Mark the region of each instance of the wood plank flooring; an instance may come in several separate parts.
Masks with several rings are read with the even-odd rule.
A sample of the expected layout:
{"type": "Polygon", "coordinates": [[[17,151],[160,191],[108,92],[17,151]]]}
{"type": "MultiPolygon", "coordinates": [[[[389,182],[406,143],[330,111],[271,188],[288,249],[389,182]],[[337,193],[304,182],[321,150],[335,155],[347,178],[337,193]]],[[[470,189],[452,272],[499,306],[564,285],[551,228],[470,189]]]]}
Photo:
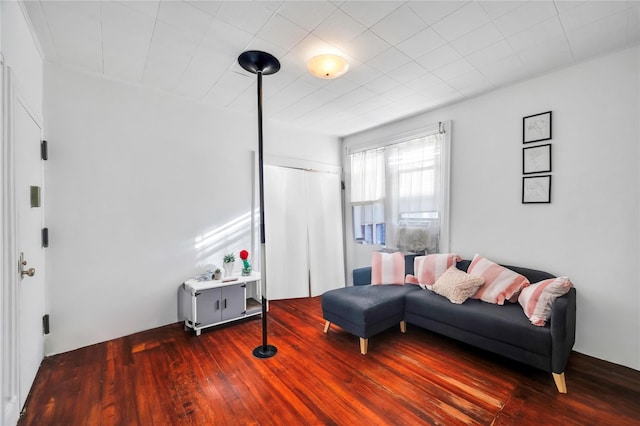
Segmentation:
{"type": "Polygon", "coordinates": [[[395,328],[370,338],[368,355],[360,355],[358,338],[332,325],[328,334],[324,334],[320,303],[320,297],[270,302],[269,343],[278,347],[278,355],[269,359],[256,359],[251,351],[261,344],[261,320],[256,318],[204,331],[199,338],[183,330],[182,324],[174,324],[46,358],[43,362],[18,425],[379,425],[640,425],[640,372],[576,353],[572,354],[566,374],[568,394],[558,394],[551,375],[418,328],[409,324],[406,335],[395,328]]]}

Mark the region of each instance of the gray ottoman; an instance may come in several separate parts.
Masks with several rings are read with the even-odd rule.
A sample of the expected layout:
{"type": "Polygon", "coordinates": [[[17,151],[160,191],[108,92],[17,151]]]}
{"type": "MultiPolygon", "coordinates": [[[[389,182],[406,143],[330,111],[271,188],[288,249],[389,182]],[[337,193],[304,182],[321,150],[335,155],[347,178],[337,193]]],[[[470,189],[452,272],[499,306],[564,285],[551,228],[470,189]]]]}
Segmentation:
{"type": "Polygon", "coordinates": [[[324,329],[325,334],[329,331],[331,323],[336,324],[346,331],[360,337],[360,349],[362,354],[366,354],[368,347],[368,338],[393,326],[400,323],[402,333],[406,331],[406,325],[404,318],[405,295],[409,292],[419,290],[417,285],[361,285],[330,290],[322,295],[322,303],[323,317],[326,321],[324,329]]]}

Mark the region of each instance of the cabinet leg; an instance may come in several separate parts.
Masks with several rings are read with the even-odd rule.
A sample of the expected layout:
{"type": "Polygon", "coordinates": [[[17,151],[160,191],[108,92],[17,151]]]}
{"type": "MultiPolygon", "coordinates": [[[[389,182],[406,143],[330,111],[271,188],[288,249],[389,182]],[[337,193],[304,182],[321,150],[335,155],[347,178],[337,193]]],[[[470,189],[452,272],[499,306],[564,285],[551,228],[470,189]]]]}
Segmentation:
{"type": "Polygon", "coordinates": [[[197,330],[195,330],[195,332],[196,336],[200,336],[201,334],[201,330],[199,329],[197,330]]]}

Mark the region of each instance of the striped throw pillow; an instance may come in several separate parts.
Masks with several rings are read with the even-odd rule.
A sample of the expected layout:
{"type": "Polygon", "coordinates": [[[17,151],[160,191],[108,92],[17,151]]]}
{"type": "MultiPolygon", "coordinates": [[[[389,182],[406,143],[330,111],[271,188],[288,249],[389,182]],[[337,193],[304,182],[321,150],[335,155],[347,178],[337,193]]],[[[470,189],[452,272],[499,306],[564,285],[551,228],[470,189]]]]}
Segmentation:
{"type": "Polygon", "coordinates": [[[404,285],[405,269],[404,255],[402,252],[390,253],[372,252],[372,276],[371,285],[389,284],[397,284],[404,285]]]}
{"type": "Polygon", "coordinates": [[[448,270],[451,266],[455,266],[457,262],[461,260],[457,254],[452,254],[431,254],[424,256],[419,256],[414,259],[414,272],[415,278],[420,285],[434,285],[438,278],[448,270]]]}
{"type": "Polygon", "coordinates": [[[568,277],[559,277],[548,279],[531,285],[522,290],[517,300],[523,308],[525,314],[534,325],[539,326],[544,326],[551,316],[552,304],[555,299],[567,293],[570,289],[573,286],[568,277]]]}
{"type": "Polygon", "coordinates": [[[479,299],[486,302],[500,305],[504,304],[505,300],[509,300],[530,284],[529,280],[526,277],[476,254],[473,259],[468,269],[467,273],[483,277],[486,283],[471,297],[475,299],[479,299]]]}

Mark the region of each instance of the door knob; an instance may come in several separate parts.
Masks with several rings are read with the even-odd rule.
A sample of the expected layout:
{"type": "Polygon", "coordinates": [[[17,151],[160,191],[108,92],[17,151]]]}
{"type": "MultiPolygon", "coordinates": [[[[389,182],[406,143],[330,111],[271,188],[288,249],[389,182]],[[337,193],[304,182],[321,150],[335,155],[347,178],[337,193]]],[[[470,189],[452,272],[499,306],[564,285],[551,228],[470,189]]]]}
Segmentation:
{"type": "Polygon", "coordinates": [[[21,251],[20,255],[18,268],[22,279],[26,276],[32,277],[34,276],[36,271],[33,267],[26,270],[23,267],[27,265],[27,261],[24,259],[24,255],[21,251]]]}
{"type": "Polygon", "coordinates": [[[25,271],[21,271],[21,276],[23,277],[26,275],[30,277],[33,277],[35,274],[35,268],[32,267],[25,271]]]}

